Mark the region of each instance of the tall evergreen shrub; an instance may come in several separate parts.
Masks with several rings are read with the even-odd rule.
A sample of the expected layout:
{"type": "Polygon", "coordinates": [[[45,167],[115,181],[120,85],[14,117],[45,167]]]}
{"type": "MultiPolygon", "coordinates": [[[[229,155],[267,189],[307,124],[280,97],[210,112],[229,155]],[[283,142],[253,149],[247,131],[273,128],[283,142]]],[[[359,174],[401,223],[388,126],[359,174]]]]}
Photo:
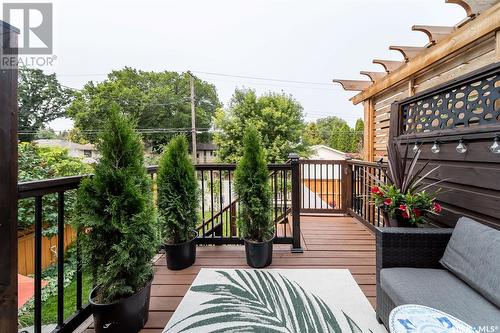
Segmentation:
{"type": "Polygon", "coordinates": [[[135,131],[131,120],[120,113],[117,107],[113,107],[101,133],[98,144],[101,157],[95,168],[95,176],[83,180],[77,194],[78,226],[84,231],[83,244],[85,262],[94,271],[97,281],[98,289],[96,301],[106,303],[129,296],[143,288],[152,277],[153,273],[151,261],[157,249],[156,218],[150,181],[143,163],[143,147],[140,137],[135,131]]]}
{"type": "Polygon", "coordinates": [[[164,151],[161,158],[158,171],[158,205],[161,227],[166,244],[173,244],[185,242],[192,239],[197,222],[198,194],[198,186],[195,173],[195,168],[188,152],[188,143],[184,136],[179,135],[175,137],[169,142],[164,151]]]}
{"type": "Polygon", "coordinates": [[[245,131],[243,139],[243,155],[238,164],[235,173],[235,189],[238,195],[241,209],[238,221],[241,236],[247,240],[260,242],[270,240],[274,234],[274,224],[271,218],[271,193],[269,183],[269,174],[266,162],[265,153],[262,147],[262,141],[260,135],[257,130],[253,125],[249,125],[245,131]]]}

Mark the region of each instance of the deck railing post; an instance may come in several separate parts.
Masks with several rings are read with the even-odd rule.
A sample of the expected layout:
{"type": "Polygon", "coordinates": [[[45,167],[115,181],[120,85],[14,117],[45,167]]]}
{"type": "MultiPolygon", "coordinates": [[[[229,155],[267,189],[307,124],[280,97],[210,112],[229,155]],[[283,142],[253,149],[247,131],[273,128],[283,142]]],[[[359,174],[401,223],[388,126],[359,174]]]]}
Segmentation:
{"type": "Polygon", "coordinates": [[[300,167],[299,156],[293,153],[289,154],[289,158],[291,166],[291,173],[292,193],[291,197],[292,201],[292,221],[293,219],[292,230],[293,237],[292,250],[291,248],[292,253],[302,253],[303,251],[301,244],[300,217],[301,202],[300,193],[301,186],[300,171],[300,167]]]}
{"type": "Polygon", "coordinates": [[[18,263],[17,258],[18,254],[17,245],[17,211],[18,207],[17,196],[18,171],[17,148],[17,126],[18,122],[17,111],[17,67],[9,67],[10,62],[5,69],[2,65],[4,58],[17,61],[17,41],[19,30],[2,21],[0,21],[0,75],[0,197],[0,253],[2,257],[0,261],[0,332],[17,332],[18,328],[17,321],[17,275],[18,263]]]}
{"type": "Polygon", "coordinates": [[[344,192],[343,193],[343,210],[348,213],[351,208],[352,210],[352,195],[353,191],[352,176],[352,167],[347,161],[343,163],[342,162],[343,173],[342,180],[344,192]]]}

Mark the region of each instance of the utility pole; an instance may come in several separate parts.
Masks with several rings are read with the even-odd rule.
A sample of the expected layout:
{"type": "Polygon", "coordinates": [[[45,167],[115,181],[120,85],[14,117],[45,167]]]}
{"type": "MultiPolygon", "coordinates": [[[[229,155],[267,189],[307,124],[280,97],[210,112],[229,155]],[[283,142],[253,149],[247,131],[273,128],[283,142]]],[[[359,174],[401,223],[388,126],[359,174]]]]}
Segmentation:
{"type": "Polygon", "coordinates": [[[197,154],[196,133],[196,122],[195,107],[195,103],[194,82],[194,78],[193,74],[189,71],[187,72],[190,77],[190,81],[191,101],[191,110],[192,140],[192,154],[193,162],[196,163],[197,161],[197,154]]]}

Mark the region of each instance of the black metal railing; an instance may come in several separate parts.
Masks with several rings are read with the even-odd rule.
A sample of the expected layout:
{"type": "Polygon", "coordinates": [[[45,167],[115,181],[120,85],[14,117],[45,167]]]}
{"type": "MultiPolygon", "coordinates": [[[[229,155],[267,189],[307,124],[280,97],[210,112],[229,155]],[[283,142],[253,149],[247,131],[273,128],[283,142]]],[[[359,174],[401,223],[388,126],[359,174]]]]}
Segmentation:
{"type": "Polygon", "coordinates": [[[82,289],[83,291],[81,258],[79,235],[77,231],[76,250],[76,306],[72,315],[68,318],[64,318],[64,263],[65,255],[64,251],[65,209],[65,193],[69,191],[77,189],[83,176],[74,176],[55,179],[26,182],[18,184],[18,200],[34,200],[34,294],[34,309],[33,328],[35,333],[42,332],[42,242],[44,225],[43,216],[43,198],[52,195],[57,195],[57,326],[54,332],[71,332],[77,328],[90,314],[90,310],[88,302],[83,303],[82,296],[82,289]]]}
{"type": "Polygon", "coordinates": [[[348,210],[349,213],[373,229],[375,227],[379,227],[383,226],[383,217],[380,208],[375,206],[371,200],[370,195],[370,191],[373,186],[377,184],[376,179],[384,183],[386,182],[386,176],[382,170],[386,168],[385,163],[380,166],[377,163],[353,160],[347,161],[347,166],[350,176],[349,183],[351,191],[350,196],[351,206],[348,210]]]}
{"type": "Polygon", "coordinates": [[[301,167],[301,211],[305,213],[345,213],[347,208],[345,198],[344,169],[346,165],[345,160],[313,160],[305,159],[300,161],[301,167]]]}
{"type": "MultiPolygon", "coordinates": [[[[76,241],[76,306],[71,316],[64,318],[64,264],[65,260],[64,243],[65,217],[69,210],[65,206],[66,193],[77,189],[82,179],[91,175],[85,176],[75,176],[46,180],[25,182],[18,184],[18,200],[34,200],[34,238],[34,263],[35,267],[34,282],[34,318],[33,322],[34,332],[38,333],[42,331],[42,242],[44,227],[43,215],[44,211],[44,197],[57,195],[57,327],[54,332],[73,332],[90,314],[89,303],[84,301],[82,277],[82,264],[78,230],[76,241]]],[[[197,240],[198,244],[217,245],[242,243],[236,223],[239,210],[238,200],[234,190],[234,172],[237,166],[233,164],[205,164],[196,166],[197,174],[201,190],[200,201],[200,224],[198,228],[199,236],[197,240]]],[[[300,178],[298,157],[295,157],[285,164],[270,164],[270,185],[272,189],[272,217],[276,227],[275,243],[292,244],[292,252],[301,252],[300,235],[300,204],[295,204],[300,202],[300,178]]],[[[156,165],[146,168],[153,181],[153,190],[156,199],[156,165]]]]}

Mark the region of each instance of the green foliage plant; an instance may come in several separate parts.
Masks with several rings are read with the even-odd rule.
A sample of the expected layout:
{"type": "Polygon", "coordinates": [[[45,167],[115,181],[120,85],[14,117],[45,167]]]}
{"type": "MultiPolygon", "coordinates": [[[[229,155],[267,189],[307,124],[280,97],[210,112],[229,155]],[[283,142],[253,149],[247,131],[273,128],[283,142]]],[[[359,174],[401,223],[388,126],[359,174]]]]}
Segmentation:
{"type": "Polygon", "coordinates": [[[168,244],[177,244],[192,240],[198,217],[197,213],[198,203],[198,184],[196,179],[195,168],[188,152],[188,142],[184,136],[178,135],[169,142],[161,157],[158,172],[157,185],[158,183],[158,201],[159,219],[164,241],[168,244]]]}
{"type": "Polygon", "coordinates": [[[133,123],[114,106],[110,111],[97,145],[102,156],[95,168],[94,177],[83,179],[77,194],[78,228],[83,231],[83,244],[85,264],[94,272],[98,288],[94,299],[100,303],[109,303],[134,294],[144,287],[153,277],[152,259],[157,249],[156,218],[150,181],[143,162],[143,146],[139,135],[135,132],[133,123]]]}
{"type": "MultiPolygon", "coordinates": [[[[40,147],[35,143],[21,142],[18,146],[19,181],[22,182],[88,174],[92,172],[92,167],[78,159],[69,156],[67,149],[56,147],[40,147]]],[[[42,197],[43,205],[42,219],[43,223],[43,235],[51,237],[57,234],[57,194],[49,194],[42,197]]],[[[34,200],[31,198],[19,200],[18,211],[18,230],[21,231],[31,230],[34,226],[34,200]]],[[[65,194],[65,222],[70,224],[74,216],[74,210],[76,199],[74,191],[67,191],[65,194]]]]}
{"type": "Polygon", "coordinates": [[[260,135],[254,125],[248,125],[243,136],[243,155],[237,165],[235,173],[235,189],[239,199],[241,209],[238,222],[241,237],[249,241],[260,242],[267,241],[273,238],[274,234],[274,224],[270,216],[271,210],[271,192],[269,184],[269,172],[267,167],[265,153],[262,147],[262,143],[260,135]]]}

